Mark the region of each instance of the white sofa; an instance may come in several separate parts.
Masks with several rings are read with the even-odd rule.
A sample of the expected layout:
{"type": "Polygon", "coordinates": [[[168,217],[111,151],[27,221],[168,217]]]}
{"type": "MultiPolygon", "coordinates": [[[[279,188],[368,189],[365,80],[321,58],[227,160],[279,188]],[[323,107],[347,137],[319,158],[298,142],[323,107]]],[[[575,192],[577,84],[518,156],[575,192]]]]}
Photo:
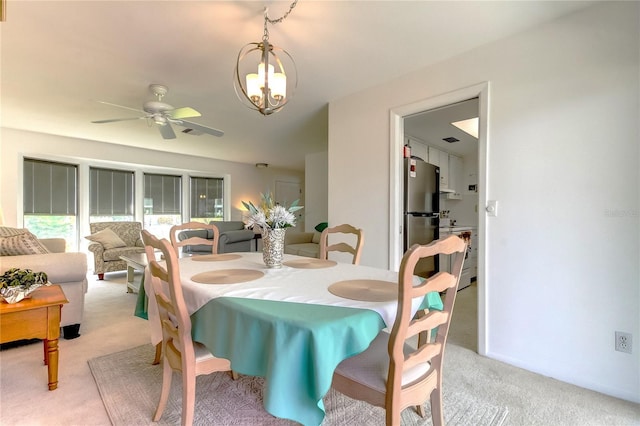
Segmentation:
{"type": "Polygon", "coordinates": [[[73,252],[65,252],[66,241],[62,238],[38,239],[51,253],[9,256],[0,256],[0,274],[11,268],[30,269],[36,272],[45,272],[51,283],[60,285],[69,303],[63,305],[61,316],[61,325],[63,329],[63,335],[65,339],[71,339],[79,336],[79,329],[83,318],[85,294],[87,290],[87,259],[85,253],[73,252]]]}

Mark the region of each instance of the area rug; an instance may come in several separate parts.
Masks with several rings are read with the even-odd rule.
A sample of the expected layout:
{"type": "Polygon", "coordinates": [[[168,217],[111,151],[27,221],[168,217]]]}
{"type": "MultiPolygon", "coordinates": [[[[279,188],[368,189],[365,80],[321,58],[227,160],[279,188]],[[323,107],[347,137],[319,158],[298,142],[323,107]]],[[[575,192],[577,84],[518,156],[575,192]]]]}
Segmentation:
{"type": "MultiPolygon", "coordinates": [[[[151,421],[158,401],[162,380],[162,365],[151,365],[154,355],[154,346],[144,345],[93,359],[88,362],[111,422],[114,426],[149,425],[179,425],[181,418],[181,381],[179,375],[174,373],[169,401],[161,419],[157,424],[151,421]]],[[[196,388],[195,425],[231,425],[252,426],[256,425],[275,426],[294,425],[298,423],[273,417],[264,410],[262,403],[262,378],[240,375],[238,380],[232,380],[229,373],[216,373],[197,378],[196,388]]],[[[507,408],[494,406],[478,400],[471,395],[445,387],[443,399],[445,423],[449,425],[500,426],[507,416],[507,408]]],[[[385,425],[384,410],[349,398],[331,389],[324,400],[327,413],[322,426],[385,425]]],[[[408,426],[431,425],[430,408],[426,402],[427,417],[422,418],[412,409],[403,410],[402,425],[408,426]]]]}

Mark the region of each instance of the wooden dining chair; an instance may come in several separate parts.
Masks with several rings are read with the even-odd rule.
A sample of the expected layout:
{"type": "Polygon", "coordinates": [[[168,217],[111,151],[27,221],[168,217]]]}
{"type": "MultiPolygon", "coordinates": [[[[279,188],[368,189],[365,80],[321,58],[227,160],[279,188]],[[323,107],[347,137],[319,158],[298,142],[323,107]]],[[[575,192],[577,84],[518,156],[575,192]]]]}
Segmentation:
{"type": "Polygon", "coordinates": [[[320,259],[328,260],[328,253],[331,251],[345,252],[353,255],[353,259],[352,264],[356,265],[359,264],[364,236],[364,231],[347,224],[343,224],[329,228],[325,228],[322,232],[320,239],[320,259]],[[329,244],[329,234],[353,234],[357,238],[355,246],[353,246],[345,242],[340,242],[332,244],[329,244]]]}
{"type": "Polygon", "coordinates": [[[164,257],[166,268],[154,259],[149,261],[148,267],[152,278],[151,287],[158,305],[158,309],[162,325],[163,378],[160,400],[152,421],[159,421],[167,404],[170,389],[173,371],[178,371],[182,373],[182,425],[192,425],[194,414],[196,377],[214,372],[231,370],[230,361],[225,359],[215,357],[205,346],[197,342],[193,342],[191,336],[191,322],[182,293],[178,259],[175,249],[166,239],[159,240],[147,231],[143,229],[142,238],[145,246],[160,250],[164,257]]]}
{"type": "Polygon", "coordinates": [[[199,222],[189,222],[184,224],[174,225],[170,230],[170,239],[171,243],[179,257],[179,251],[180,247],[192,245],[207,245],[211,246],[211,254],[217,254],[218,250],[219,235],[220,235],[219,229],[213,224],[207,224],[199,222]],[[213,238],[209,239],[198,236],[192,236],[182,240],[177,237],[181,232],[188,231],[196,231],[198,230],[203,230],[207,232],[211,231],[213,234],[213,238]]]}
{"type": "MultiPolygon", "coordinates": [[[[145,253],[147,261],[147,265],[156,260],[156,253],[154,247],[145,243],[144,247],[145,249],[145,253]]],[[[162,351],[162,343],[157,343],[156,347],[154,359],[151,365],[156,365],[160,363],[162,351]]],[[[157,305],[156,299],[152,293],[148,294],[147,293],[148,303],[152,303],[157,305]]],[[[143,239],[143,244],[144,242],[144,236],[143,239]]],[[[146,270],[145,273],[146,276],[146,270]]],[[[149,286],[152,287],[152,285],[149,286]]]]}
{"type": "Polygon", "coordinates": [[[386,408],[386,426],[399,426],[401,422],[401,411],[410,406],[416,406],[419,414],[424,417],[423,403],[430,398],[433,426],[443,425],[442,392],[442,372],[444,351],[466,249],[464,241],[456,236],[450,236],[423,246],[415,244],[404,255],[400,267],[398,305],[397,315],[390,333],[383,331],[376,337],[367,350],[340,363],[334,373],[332,386],[340,392],[352,398],[365,401],[373,405],[386,408]],[[455,258],[453,272],[440,272],[414,286],[414,269],[419,259],[440,254],[451,254],[455,258]],[[412,299],[434,291],[444,293],[444,310],[424,310],[413,316],[411,310],[412,299]],[[413,345],[407,340],[418,336],[417,343],[412,339],[413,345]]]}

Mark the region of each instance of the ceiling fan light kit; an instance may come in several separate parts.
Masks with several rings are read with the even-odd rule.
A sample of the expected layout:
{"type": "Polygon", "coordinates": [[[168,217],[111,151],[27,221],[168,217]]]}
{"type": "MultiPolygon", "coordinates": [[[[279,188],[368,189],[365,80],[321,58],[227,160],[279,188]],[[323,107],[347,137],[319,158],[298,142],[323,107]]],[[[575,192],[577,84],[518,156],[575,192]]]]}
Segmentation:
{"type": "Polygon", "coordinates": [[[141,119],[147,119],[149,125],[155,124],[158,128],[161,135],[164,139],[175,139],[176,135],[171,125],[172,124],[184,127],[183,133],[195,135],[200,135],[204,133],[220,137],[225,133],[220,130],[212,128],[185,120],[183,118],[200,117],[201,113],[190,107],[175,108],[161,100],[169,92],[166,86],[158,84],[151,84],[148,89],[155,95],[156,100],[148,101],[143,104],[143,110],[139,110],[107,102],[99,101],[104,104],[138,112],[144,114],[144,116],[91,121],[98,124],[141,119]]]}
{"type": "Polygon", "coordinates": [[[242,47],[238,55],[233,79],[235,92],[238,97],[245,106],[258,111],[265,116],[281,110],[290,100],[297,86],[297,72],[296,65],[290,54],[283,49],[273,45],[269,42],[268,23],[274,24],[281,22],[289,15],[298,2],[295,0],[290,6],[289,10],[279,19],[270,19],[266,7],[264,14],[264,32],[262,41],[249,43],[242,47]],[[285,71],[284,61],[287,63],[288,75],[285,71]]]}

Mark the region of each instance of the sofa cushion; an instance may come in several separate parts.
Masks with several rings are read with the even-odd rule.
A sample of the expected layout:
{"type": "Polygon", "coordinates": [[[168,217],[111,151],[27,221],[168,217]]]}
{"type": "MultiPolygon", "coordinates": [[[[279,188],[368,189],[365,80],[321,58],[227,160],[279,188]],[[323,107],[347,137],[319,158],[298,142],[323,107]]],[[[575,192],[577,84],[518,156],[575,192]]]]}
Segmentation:
{"type": "Polygon", "coordinates": [[[145,252],[144,248],[127,246],[125,247],[119,247],[105,250],[103,253],[103,257],[104,261],[121,261],[120,256],[129,254],[138,253],[143,253],[145,252]]]}
{"type": "Polygon", "coordinates": [[[320,242],[321,236],[321,232],[314,231],[313,235],[312,240],[311,242],[315,244],[319,244],[320,242]]]}
{"type": "Polygon", "coordinates": [[[93,234],[85,237],[87,239],[91,241],[99,243],[103,246],[105,250],[122,247],[126,247],[126,244],[114,231],[109,228],[106,228],[93,234]]]}
{"type": "Polygon", "coordinates": [[[34,255],[37,254],[46,254],[50,252],[45,246],[40,243],[34,235],[27,231],[19,234],[4,237],[0,237],[0,256],[34,255]]]}
{"type": "Polygon", "coordinates": [[[237,230],[241,230],[245,229],[245,224],[241,221],[212,221],[209,223],[215,225],[218,229],[220,233],[228,231],[237,230]]]}
{"type": "Polygon", "coordinates": [[[312,243],[303,243],[299,244],[294,244],[285,246],[285,253],[290,254],[301,256],[318,258],[319,254],[319,245],[312,243]]]}

